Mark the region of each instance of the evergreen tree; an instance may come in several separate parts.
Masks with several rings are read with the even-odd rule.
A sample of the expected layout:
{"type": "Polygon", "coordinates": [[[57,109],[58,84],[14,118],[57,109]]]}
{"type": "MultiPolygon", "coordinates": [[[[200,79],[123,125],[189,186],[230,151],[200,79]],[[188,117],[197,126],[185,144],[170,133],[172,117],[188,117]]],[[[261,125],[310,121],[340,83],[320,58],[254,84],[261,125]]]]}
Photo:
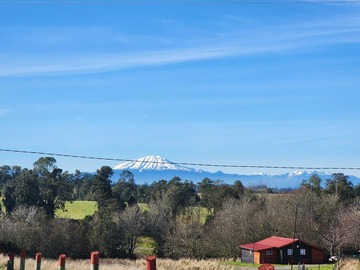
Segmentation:
{"type": "Polygon", "coordinates": [[[107,166],[102,166],[101,168],[97,170],[97,174],[95,176],[92,187],[92,193],[93,199],[97,201],[98,205],[99,208],[103,208],[109,205],[110,201],[112,198],[111,179],[110,179],[113,174],[113,171],[111,167],[107,166]]]}

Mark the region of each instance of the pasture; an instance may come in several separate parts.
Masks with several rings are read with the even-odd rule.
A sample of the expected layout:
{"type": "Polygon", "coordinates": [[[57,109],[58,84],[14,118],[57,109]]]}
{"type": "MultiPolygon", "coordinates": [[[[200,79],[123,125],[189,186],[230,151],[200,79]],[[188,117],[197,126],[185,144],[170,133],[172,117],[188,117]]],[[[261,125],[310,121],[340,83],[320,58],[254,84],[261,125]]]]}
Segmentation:
{"type": "Polygon", "coordinates": [[[72,202],[66,202],[64,210],[57,210],[56,213],[56,217],[62,218],[66,218],[79,220],[83,219],[88,215],[93,215],[98,208],[97,207],[97,203],[94,201],[76,201],[72,202]]]}

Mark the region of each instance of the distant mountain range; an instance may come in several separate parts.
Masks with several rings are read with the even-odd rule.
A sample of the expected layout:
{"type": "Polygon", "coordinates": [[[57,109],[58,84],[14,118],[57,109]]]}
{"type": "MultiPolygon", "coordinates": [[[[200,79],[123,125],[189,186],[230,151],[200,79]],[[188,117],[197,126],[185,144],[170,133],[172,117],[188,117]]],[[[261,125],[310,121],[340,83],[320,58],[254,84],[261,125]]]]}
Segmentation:
{"type": "MultiPolygon", "coordinates": [[[[146,156],[133,161],[118,164],[114,168],[114,173],[113,180],[117,181],[120,175],[123,170],[129,170],[134,174],[135,182],[139,184],[147,183],[150,184],[155,181],[164,180],[169,180],[176,176],[180,177],[183,180],[188,180],[197,183],[207,177],[213,180],[221,180],[225,183],[231,184],[235,182],[233,181],[240,180],[246,188],[247,187],[262,185],[273,188],[295,188],[299,187],[302,181],[311,177],[311,175],[316,174],[324,180],[331,177],[331,173],[320,172],[316,171],[311,172],[303,171],[297,171],[289,173],[274,175],[260,173],[247,175],[233,174],[224,173],[220,171],[214,172],[209,172],[188,167],[177,164],[159,156],[146,156]]],[[[355,185],[360,183],[360,178],[349,175],[349,179],[355,185]]]]}

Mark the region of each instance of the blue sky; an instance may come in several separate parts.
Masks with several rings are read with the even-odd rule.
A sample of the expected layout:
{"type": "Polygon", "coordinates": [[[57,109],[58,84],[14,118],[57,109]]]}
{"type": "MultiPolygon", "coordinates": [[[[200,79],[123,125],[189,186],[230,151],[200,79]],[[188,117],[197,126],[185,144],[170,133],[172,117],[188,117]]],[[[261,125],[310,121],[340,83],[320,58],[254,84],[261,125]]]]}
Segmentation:
{"type": "MultiPolygon", "coordinates": [[[[330,167],[360,167],[360,106],[360,4],[253,4],[235,5],[223,4],[135,4],[29,4],[0,2],[0,148],[115,158],[134,159],[147,155],[160,155],[174,162],[251,165],[330,167]]],[[[115,166],[117,162],[110,162],[56,157],[59,167],[72,172],[76,169],[83,171],[94,171],[103,165],[115,166]]],[[[39,155],[19,154],[0,152],[0,164],[17,165],[30,168],[39,155]]],[[[206,170],[242,173],[264,172],[274,174],[290,170],[201,168],[206,170]]],[[[346,173],[360,176],[360,171],[342,171],[346,173]]]]}

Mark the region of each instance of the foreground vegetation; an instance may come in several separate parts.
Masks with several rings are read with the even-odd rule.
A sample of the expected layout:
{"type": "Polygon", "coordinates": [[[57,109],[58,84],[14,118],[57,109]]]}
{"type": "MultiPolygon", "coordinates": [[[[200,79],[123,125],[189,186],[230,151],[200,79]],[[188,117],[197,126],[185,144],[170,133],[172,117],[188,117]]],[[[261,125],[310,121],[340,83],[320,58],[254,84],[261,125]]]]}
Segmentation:
{"type": "MultiPolygon", "coordinates": [[[[239,270],[243,269],[253,270],[257,269],[259,265],[247,264],[233,261],[215,260],[198,260],[186,259],[174,260],[157,258],[157,270],[170,270],[174,269],[191,270],[197,269],[200,270],[239,270]]],[[[104,270],[141,270],[145,269],[146,260],[143,258],[138,260],[116,259],[100,259],[100,268],[104,270]]],[[[67,269],[79,270],[89,269],[89,260],[77,260],[67,259],[66,264],[67,269]]],[[[42,259],[42,268],[50,270],[58,270],[58,265],[57,260],[42,259]]],[[[342,270],[358,270],[359,262],[354,260],[346,260],[343,262],[343,266],[348,268],[339,268],[342,270]]],[[[8,259],[6,256],[0,255],[0,270],[6,269],[6,264],[8,259]]],[[[33,259],[27,257],[25,268],[28,269],[34,269],[35,263],[33,259]]],[[[327,264],[325,265],[320,265],[320,270],[333,270],[335,264],[327,264]]],[[[319,265],[306,265],[307,270],[319,270],[319,265]]],[[[19,269],[19,258],[15,258],[15,269],[19,269]]],[[[285,269],[284,266],[275,266],[279,269],[285,269]]],[[[290,269],[289,265],[286,269],[290,269]]]]}
{"type": "MultiPolygon", "coordinates": [[[[231,266],[224,265],[222,261],[216,260],[201,260],[183,259],[179,260],[161,259],[157,259],[156,263],[157,265],[157,270],[171,270],[175,269],[190,270],[198,269],[199,270],[234,270],[235,268],[231,266]]],[[[119,259],[100,259],[100,269],[105,270],[144,270],[146,265],[146,260],[144,259],[135,260],[119,259]]],[[[82,270],[89,269],[90,265],[89,260],[68,260],[66,263],[66,268],[74,270],[82,270]]],[[[53,270],[58,270],[58,264],[56,260],[43,259],[41,265],[42,269],[53,270]]],[[[27,269],[35,269],[35,261],[32,259],[27,259],[25,267],[27,269]]],[[[0,269],[5,269],[7,258],[0,255],[0,269]]],[[[19,262],[18,259],[15,263],[15,269],[19,269],[19,262]]]]}
{"type": "Polygon", "coordinates": [[[183,180],[175,176],[170,181],[160,180],[149,185],[137,185],[131,171],[124,171],[116,183],[111,183],[112,169],[106,166],[102,167],[93,175],[79,173],[71,174],[56,167],[56,160],[52,158],[41,158],[34,163],[32,170],[6,166],[0,167],[0,187],[2,191],[3,212],[0,216],[0,252],[26,250],[29,255],[40,250],[44,256],[56,258],[60,253],[65,253],[73,258],[86,258],[91,250],[99,250],[102,257],[115,258],[134,258],[150,252],[158,257],[202,259],[207,258],[222,258],[237,259],[240,254],[239,245],[252,242],[274,235],[293,238],[295,227],[295,236],[308,243],[323,248],[328,255],[340,255],[345,252],[357,252],[360,248],[360,202],[359,185],[354,187],[344,174],[338,173],[333,175],[323,183],[316,174],[305,180],[298,189],[285,194],[273,194],[272,190],[266,189],[267,194],[260,194],[249,188],[245,188],[239,179],[232,185],[226,185],[220,180],[213,180],[206,178],[196,184],[188,180],[183,180]],[[85,208],[72,215],[71,207],[78,209],[86,204],[85,208]],[[143,250],[139,249],[139,239],[147,244],[143,250]],[[57,215],[64,218],[53,218],[57,215]]]}
{"type": "MultiPolygon", "coordinates": [[[[219,260],[198,260],[186,259],[174,260],[157,258],[157,270],[164,270],[178,269],[187,270],[192,270],[196,269],[201,270],[226,270],[257,269],[259,265],[246,264],[238,262],[219,260]]],[[[100,268],[104,270],[141,270],[145,269],[146,260],[143,258],[138,260],[116,259],[100,259],[100,268]]],[[[74,260],[68,259],[66,262],[67,269],[78,270],[89,269],[89,260],[74,260]]],[[[57,260],[42,259],[42,268],[50,270],[58,270],[58,265],[57,260]]],[[[342,270],[358,270],[359,262],[354,260],[345,260],[343,266],[349,268],[339,268],[342,270]]],[[[6,263],[8,258],[6,256],[0,255],[0,269],[2,270],[6,269],[6,263]]],[[[33,259],[27,258],[25,268],[28,269],[34,269],[35,263],[33,259]]],[[[326,265],[320,265],[320,270],[333,270],[335,264],[328,264],[326,265]]],[[[318,270],[319,266],[306,265],[308,270],[318,270]]],[[[19,269],[19,259],[15,258],[15,269],[19,269]]],[[[278,268],[285,269],[284,266],[278,266],[278,268]]],[[[289,265],[287,269],[291,269],[289,265]]]]}

